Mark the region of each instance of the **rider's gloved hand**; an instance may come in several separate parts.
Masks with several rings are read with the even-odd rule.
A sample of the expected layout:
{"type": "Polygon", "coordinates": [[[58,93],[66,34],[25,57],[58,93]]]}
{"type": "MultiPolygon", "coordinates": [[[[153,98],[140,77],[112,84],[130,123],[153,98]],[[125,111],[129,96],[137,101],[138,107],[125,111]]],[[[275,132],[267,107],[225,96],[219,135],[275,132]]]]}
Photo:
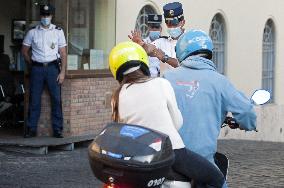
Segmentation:
{"type": "Polygon", "coordinates": [[[231,117],[226,117],[225,122],[224,123],[228,125],[231,129],[235,129],[240,128],[239,124],[236,122],[235,118],[231,117]]]}

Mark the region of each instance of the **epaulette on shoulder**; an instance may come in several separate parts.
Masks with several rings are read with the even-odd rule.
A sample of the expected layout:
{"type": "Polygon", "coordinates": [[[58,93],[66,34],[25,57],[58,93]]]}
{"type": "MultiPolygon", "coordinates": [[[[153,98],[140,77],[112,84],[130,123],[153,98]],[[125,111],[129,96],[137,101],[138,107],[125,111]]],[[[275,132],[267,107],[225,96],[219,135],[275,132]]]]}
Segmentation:
{"type": "Polygon", "coordinates": [[[160,36],[160,38],[168,39],[170,37],[168,36],[160,36]]]}
{"type": "Polygon", "coordinates": [[[37,26],[32,26],[34,27],[30,27],[28,30],[36,29],[37,26]]]}
{"type": "Polygon", "coordinates": [[[55,29],[60,30],[62,30],[62,28],[58,26],[56,26],[55,29]]]}

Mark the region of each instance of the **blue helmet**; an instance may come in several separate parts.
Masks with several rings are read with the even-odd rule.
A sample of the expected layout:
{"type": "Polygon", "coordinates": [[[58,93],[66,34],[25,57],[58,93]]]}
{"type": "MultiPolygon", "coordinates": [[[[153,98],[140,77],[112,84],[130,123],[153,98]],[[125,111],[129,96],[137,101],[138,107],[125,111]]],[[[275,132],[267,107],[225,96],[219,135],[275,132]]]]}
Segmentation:
{"type": "Polygon", "coordinates": [[[207,58],[210,59],[212,58],[213,44],[211,39],[204,31],[200,30],[190,30],[181,35],[178,40],[175,48],[176,52],[176,56],[180,62],[190,56],[199,54],[203,54],[207,55],[207,58]]]}

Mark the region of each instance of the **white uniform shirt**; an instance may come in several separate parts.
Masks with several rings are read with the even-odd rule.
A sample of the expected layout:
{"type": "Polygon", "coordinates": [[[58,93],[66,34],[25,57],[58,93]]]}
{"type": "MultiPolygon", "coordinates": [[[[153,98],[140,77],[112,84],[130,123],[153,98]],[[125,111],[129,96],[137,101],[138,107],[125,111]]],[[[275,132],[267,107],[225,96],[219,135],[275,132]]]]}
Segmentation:
{"type": "Polygon", "coordinates": [[[119,114],[120,118],[124,123],[140,125],[146,127],[156,130],[168,135],[172,143],[173,149],[179,149],[185,147],[183,142],[177,130],[182,126],[183,121],[180,110],[178,108],[176,100],[174,91],[170,83],[166,80],[162,78],[155,78],[143,83],[138,83],[132,84],[129,88],[126,83],[122,88],[120,92],[119,99],[119,114]]]}
{"type": "Polygon", "coordinates": [[[31,58],[33,61],[45,63],[43,62],[50,62],[55,60],[58,58],[60,58],[59,49],[60,48],[67,46],[63,30],[60,28],[52,24],[50,24],[50,28],[46,29],[39,25],[29,31],[26,36],[23,42],[23,45],[28,46],[32,48],[32,56],[31,58]]]}
{"type": "MultiPolygon", "coordinates": [[[[149,68],[151,76],[152,77],[157,77],[159,75],[160,71],[160,60],[156,57],[147,56],[149,57],[149,68]]],[[[143,40],[145,41],[144,42],[148,43],[146,44],[152,43],[152,42],[149,36],[143,40]]]]}
{"type": "MultiPolygon", "coordinates": [[[[162,50],[167,55],[172,58],[176,58],[175,45],[176,47],[177,40],[173,40],[173,39],[169,37],[170,38],[160,38],[156,40],[153,42],[151,43],[154,45],[158,48],[162,50]]],[[[173,68],[172,66],[166,63],[161,63],[160,66],[160,76],[162,76],[164,71],[168,69],[173,68]]]]}
{"type": "Polygon", "coordinates": [[[176,47],[177,40],[173,40],[173,39],[169,37],[170,38],[160,38],[156,40],[153,42],[151,43],[153,44],[158,48],[162,50],[162,51],[166,53],[166,55],[167,55],[172,58],[176,58],[175,45],[176,47]]]}

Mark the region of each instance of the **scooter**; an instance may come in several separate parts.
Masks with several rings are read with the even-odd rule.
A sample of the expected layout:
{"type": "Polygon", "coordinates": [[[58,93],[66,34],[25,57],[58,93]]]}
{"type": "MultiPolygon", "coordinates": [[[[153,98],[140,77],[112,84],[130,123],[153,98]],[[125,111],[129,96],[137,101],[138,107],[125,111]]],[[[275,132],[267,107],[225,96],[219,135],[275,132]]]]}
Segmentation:
{"type": "MultiPolygon", "coordinates": [[[[90,165],[95,176],[100,180],[105,183],[104,188],[145,188],[149,187],[160,188],[187,188],[194,187],[194,182],[190,182],[190,180],[180,174],[174,172],[171,166],[174,160],[174,155],[169,137],[162,133],[136,125],[132,125],[119,123],[110,123],[103,130],[94,140],[89,147],[89,159],[90,165]]],[[[256,105],[261,105],[266,103],[270,98],[270,93],[264,90],[256,90],[251,98],[252,103],[256,105]]],[[[217,165],[224,175],[226,178],[230,161],[228,159],[224,154],[216,153],[214,158],[217,165]]],[[[222,126],[229,126],[232,128],[238,128],[239,126],[233,117],[227,117],[222,126]]]]}

